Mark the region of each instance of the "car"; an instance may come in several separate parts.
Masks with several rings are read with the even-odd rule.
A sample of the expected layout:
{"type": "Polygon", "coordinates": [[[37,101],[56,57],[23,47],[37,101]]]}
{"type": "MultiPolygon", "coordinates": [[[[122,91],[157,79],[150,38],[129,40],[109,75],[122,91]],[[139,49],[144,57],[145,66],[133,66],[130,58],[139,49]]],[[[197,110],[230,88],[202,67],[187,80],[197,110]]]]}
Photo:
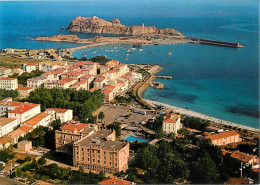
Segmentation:
{"type": "Polygon", "coordinates": [[[6,172],[3,170],[1,172],[0,170],[0,175],[2,175],[6,172]]]}
{"type": "Polygon", "coordinates": [[[16,167],[20,166],[20,164],[15,164],[12,166],[16,167]]]}

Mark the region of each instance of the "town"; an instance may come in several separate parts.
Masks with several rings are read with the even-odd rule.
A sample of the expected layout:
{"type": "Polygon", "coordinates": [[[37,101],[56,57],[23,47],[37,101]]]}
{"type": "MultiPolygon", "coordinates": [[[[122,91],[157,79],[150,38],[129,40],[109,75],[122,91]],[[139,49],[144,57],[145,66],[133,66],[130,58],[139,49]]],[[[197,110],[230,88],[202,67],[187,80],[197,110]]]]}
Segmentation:
{"type": "Polygon", "coordinates": [[[231,184],[240,183],[258,183],[259,165],[259,131],[243,129],[193,117],[159,105],[152,105],[146,102],[137,91],[157,72],[158,65],[147,65],[127,64],[101,56],[87,60],[85,57],[79,60],[74,58],[65,50],[44,49],[40,50],[6,49],[1,52],[2,56],[13,56],[26,59],[28,62],[9,67],[7,65],[0,68],[0,164],[1,176],[6,176],[0,182],[6,180],[10,183],[44,184],[67,183],[95,184],[178,183],[211,183],[215,182],[231,184]]]}

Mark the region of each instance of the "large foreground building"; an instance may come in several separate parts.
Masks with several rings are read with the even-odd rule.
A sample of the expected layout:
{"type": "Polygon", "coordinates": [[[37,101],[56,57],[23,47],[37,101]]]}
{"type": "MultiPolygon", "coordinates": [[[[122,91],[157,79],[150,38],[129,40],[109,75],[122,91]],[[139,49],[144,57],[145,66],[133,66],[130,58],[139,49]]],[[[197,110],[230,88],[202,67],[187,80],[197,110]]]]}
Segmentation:
{"type": "Polygon", "coordinates": [[[74,143],[73,148],[73,164],[76,168],[82,166],[85,170],[92,171],[97,173],[101,171],[105,173],[112,174],[122,171],[128,170],[129,152],[129,143],[127,142],[114,141],[115,137],[115,132],[108,130],[99,130],[94,134],[85,137],[78,141],[74,143]]]}

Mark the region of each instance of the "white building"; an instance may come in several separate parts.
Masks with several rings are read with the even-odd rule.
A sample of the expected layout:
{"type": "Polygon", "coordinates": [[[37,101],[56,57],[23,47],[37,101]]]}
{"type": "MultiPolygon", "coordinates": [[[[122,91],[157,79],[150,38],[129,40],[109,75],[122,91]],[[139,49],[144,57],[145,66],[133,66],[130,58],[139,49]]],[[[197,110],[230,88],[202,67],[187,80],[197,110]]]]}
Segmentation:
{"type": "Polygon", "coordinates": [[[43,86],[45,85],[43,84],[47,82],[47,78],[42,76],[39,77],[33,78],[27,80],[27,85],[28,87],[37,88],[43,86]]]}
{"type": "Polygon", "coordinates": [[[24,103],[19,102],[16,102],[12,101],[12,98],[6,98],[1,101],[0,102],[0,116],[4,116],[9,112],[7,111],[13,110],[22,105],[24,103]]]}
{"type": "Polygon", "coordinates": [[[17,119],[17,123],[18,125],[28,120],[41,112],[40,104],[27,103],[23,103],[22,105],[16,108],[15,109],[8,112],[8,118],[13,118],[17,119]]]}
{"type": "Polygon", "coordinates": [[[28,64],[23,64],[23,69],[24,71],[29,73],[39,68],[37,67],[39,66],[38,63],[26,63],[28,64]]]}
{"type": "Polygon", "coordinates": [[[18,82],[16,78],[0,77],[0,89],[13,90],[17,89],[18,86],[18,82]]]}
{"type": "Polygon", "coordinates": [[[9,77],[7,76],[12,74],[12,72],[11,68],[0,67],[0,76],[5,77],[9,77]]]}
{"type": "Polygon", "coordinates": [[[164,134],[168,134],[173,133],[178,134],[178,131],[181,127],[182,129],[182,124],[180,122],[180,115],[172,113],[171,114],[167,114],[164,120],[163,121],[163,130],[164,134]]]}
{"type": "Polygon", "coordinates": [[[66,122],[73,119],[73,110],[68,109],[54,108],[48,108],[47,110],[46,108],[46,113],[51,114],[52,116],[52,120],[55,120],[60,119],[62,123],[65,122],[66,122]]]}
{"type": "Polygon", "coordinates": [[[1,137],[13,131],[14,129],[17,125],[17,120],[12,118],[10,118],[0,117],[0,137],[1,137]]]}
{"type": "Polygon", "coordinates": [[[23,125],[26,125],[32,127],[34,129],[39,126],[44,126],[44,127],[48,126],[51,122],[52,121],[51,116],[52,115],[45,112],[42,112],[40,113],[28,120],[23,123],[23,125]]]}

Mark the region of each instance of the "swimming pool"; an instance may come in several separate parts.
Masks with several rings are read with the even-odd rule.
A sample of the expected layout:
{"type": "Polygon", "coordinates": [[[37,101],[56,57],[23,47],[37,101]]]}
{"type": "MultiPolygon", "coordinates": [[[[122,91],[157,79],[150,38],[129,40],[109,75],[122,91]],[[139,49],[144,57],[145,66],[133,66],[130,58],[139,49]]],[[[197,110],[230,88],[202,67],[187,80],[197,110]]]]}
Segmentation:
{"type": "Polygon", "coordinates": [[[132,136],[129,136],[124,139],[125,140],[132,142],[136,141],[141,142],[148,142],[150,141],[146,140],[136,137],[132,136]]]}

